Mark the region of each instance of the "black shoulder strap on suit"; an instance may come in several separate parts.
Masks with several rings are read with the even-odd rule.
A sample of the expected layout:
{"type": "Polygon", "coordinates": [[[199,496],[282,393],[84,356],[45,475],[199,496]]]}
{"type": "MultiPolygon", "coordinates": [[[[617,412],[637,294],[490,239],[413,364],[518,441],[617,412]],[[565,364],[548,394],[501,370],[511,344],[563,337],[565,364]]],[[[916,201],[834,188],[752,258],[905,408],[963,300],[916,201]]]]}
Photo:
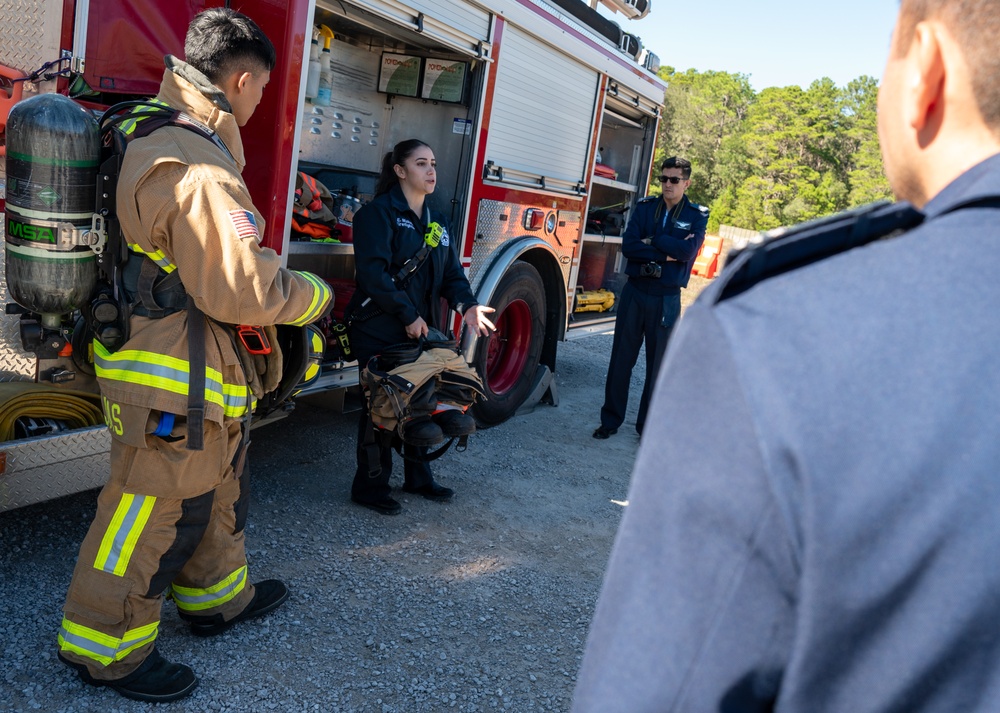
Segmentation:
{"type": "Polygon", "coordinates": [[[730,254],[719,283],[712,286],[714,301],[718,302],[737,295],[763,280],[865,244],[909,230],[921,224],[926,216],[908,203],[892,203],[885,201],[788,228],[782,228],[763,234],[763,242],[730,254]]]}
{"type": "MultiPolygon", "coordinates": [[[[425,242],[414,256],[407,260],[391,278],[397,289],[403,289],[416,272],[429,256],[434,248],[425,242]]],[[[361,323],[383,314],[382,310],[370,297],[366,297],[361,303],[358,309],[350,316],[349,323],[361,323]]],[[[430,223],[430,215],[429,210],[425,204],[424,211],[424,227],[430,223]]]]}
{"type": "MultiPolygon", "coordinates": [[[[720,282],[711,288],[714,293],[714,301],[720,301],[739,294],[755,284],[768,278],[881,239],[893,237],[919,226],[925,219],[925,215],[908,203],[883,201],[788,228],[780,228],[762,234],[762,242],[729,254],[720,282]]],[[[1000,196],[980,196],[954,204],[935,217],[971,208],[1000,208],[1000,196]]]]}
{"type": "MultiPolygon", "coordinates": [[[[430,254],[433,249],[428,243],[424,242],[416,254],[404,263],[399,271],[392,278],[397,287],[402,288],[419,268],[430,254]]],[[[425,202],[423,213],[423,225],[419,226],[426,232],[431,222],[429,209],[425,202]]]]}
{"type": "Polygon", "coordinates": [[[392,277],[393,281],[398,288],[404,287],[409,280],[424,262],[432,251],[431,247],[425,243],[415,255],[404,263],[400,270],[392,277]]]}

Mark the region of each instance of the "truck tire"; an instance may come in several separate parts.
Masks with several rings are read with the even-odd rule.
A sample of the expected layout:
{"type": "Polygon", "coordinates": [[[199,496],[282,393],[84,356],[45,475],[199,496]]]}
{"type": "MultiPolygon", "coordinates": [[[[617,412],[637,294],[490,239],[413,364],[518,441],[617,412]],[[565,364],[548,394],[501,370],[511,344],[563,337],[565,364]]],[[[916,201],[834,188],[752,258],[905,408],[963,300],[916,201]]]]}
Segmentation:
{"type": "Polygon", "coordinates": [[[496,332],[479,339],[474,358],[474,364],[484,383],[487,399],[476,403],[472,408],[476,420],[485,425],[497,424],[511,417],[521,405],[529,392],[539,364],[545,335],[546,307],[544,285],[538,272],[531,264],[517,260],[506,272],[501,279],[490,305],[497,311],[490,316],[497,328],[496,332]]]}

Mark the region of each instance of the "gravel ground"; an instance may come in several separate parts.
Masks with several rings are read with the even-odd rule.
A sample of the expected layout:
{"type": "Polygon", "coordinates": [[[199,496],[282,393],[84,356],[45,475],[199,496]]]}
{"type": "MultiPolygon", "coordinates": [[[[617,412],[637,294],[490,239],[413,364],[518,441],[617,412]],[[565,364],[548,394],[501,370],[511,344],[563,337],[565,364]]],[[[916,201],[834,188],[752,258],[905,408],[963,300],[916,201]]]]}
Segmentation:
{"type": "MultiPolygon", "coordinates": [[[[398,492],[405,512],[389,518],[349,503],[356,419],[305,403],[285,420],[256,430],[251,455],[255,490],[247,537],[251,577],[285,579],[293,593],[288,603],[267,618],[238,626],[217,640],[191,637],[170,604],[165,605],[158,647],[168,659],[191,664],[201,681],[192,697],[157,710],[242,711],[567,711],[604,565],[619,521],[638,439],[627,427],[607,442],[589,437],[596,425],[611,336],[597,336],[561,345],[558,380],[560,406],[544,407],[475,436],[464,454],[449,453],[434,465],[437,479],[458,491],[453,503],[434,503],[398,492]]],[[[4,651],[0,711],[136,711],[149,707],[82,684],[55,659],[55,634],[77,550],[95,509],[96,491],[0,514],[0,651],[4,651]]],[[[635,374],[635,395],[643,377],[641,360],[635,374]]]]}
{"type": "MultiPolygon", "coordinates": [[[[247,540],[251,577],[285,579],[293,593],[289,602],[266,618],[238,626],[214,640],[191,637],[170,603],[164,609],[158,646],[167,659],[191,665],[201,682],[190,698],[155,708],[164,711],[369,711],[378,713],[430,711],[567,711],[603,572],[623,508],[638,440],[633,427],[644,372],[642,355],[634,372],[629,418],[618,434],[605,442],[590,437],[597,423],[612,336],[596,336],[560,345],[558,375],[559,407],[544,406],[473,437],[465,454],[450,452],[434,465],[438,481],[458,491],[453,502],[441,505],[396,491],[405,511],[388,518],[349,503],[356,416],[335,413],[315,403],[301,404],[286,420],[255,430],[251,456],[254,490],[247,540]]],[[[82,684],[55,657],[55,636],[76,553],[95,509],[96,491],[0,514],[0,650],[4,655],[0,711],[139,711],[152,707],[82,684]]],[[[705,282],[695,278],[683,301],[688,304],[705,282]]],[[[397,470],[392,485],[401,485],[401,470],[397,470]]]]}

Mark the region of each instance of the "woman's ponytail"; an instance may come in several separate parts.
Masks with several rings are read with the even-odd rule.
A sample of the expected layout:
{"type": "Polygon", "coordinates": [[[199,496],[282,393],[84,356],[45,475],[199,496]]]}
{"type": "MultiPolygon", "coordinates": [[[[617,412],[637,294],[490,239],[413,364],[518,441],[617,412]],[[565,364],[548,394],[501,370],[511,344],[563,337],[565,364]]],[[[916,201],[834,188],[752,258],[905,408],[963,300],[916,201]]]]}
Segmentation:
{"type": "Polygon", "coordinates": [[[430,148],[426,143],[416,139],[409,139],[397,143],[392,150],[384,155],[380,172],[376,185],[375,194],[377,196],[389,191],[400,181],[393,168],[397,165],[403,165],[408,157],[418,149],[422,147],[430,148]]]}

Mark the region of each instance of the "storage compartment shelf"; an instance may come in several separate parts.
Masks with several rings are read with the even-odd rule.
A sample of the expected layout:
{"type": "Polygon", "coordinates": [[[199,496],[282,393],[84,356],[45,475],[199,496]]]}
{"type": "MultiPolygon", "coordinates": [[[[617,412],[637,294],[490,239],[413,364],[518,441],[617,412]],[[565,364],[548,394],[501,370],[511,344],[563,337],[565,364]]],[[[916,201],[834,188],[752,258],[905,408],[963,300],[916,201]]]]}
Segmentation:
{"type": "Polygon", "coordinates": [[[593,184],[601,185],[633,193],[638,192],[638,187],[629,183],[618,181],[595,175],[593,175],[592,180],[593,184]]]}
{"type": "Polygon", "coordinates": [[[622,244],[622,236],[604,236],[599,234],[585,233],[582,238],[586,242],[591,242],[609,244],[622,244]]]}
{"type": "Polygon", "coordinates": [[[305,241],[289,241],[289,254],[304,255],[327,255],[338,254],[349,255],[353,254],[353,243],[321,243],[305,241]]]}
{"type": "Polygon", "coordinates": [[[612,311],[601,313],[576,313],[570,321],[565,338],[569,340],[595,334],[603,334],[613,331],[616,323],[616,313],[612,311]]]}

